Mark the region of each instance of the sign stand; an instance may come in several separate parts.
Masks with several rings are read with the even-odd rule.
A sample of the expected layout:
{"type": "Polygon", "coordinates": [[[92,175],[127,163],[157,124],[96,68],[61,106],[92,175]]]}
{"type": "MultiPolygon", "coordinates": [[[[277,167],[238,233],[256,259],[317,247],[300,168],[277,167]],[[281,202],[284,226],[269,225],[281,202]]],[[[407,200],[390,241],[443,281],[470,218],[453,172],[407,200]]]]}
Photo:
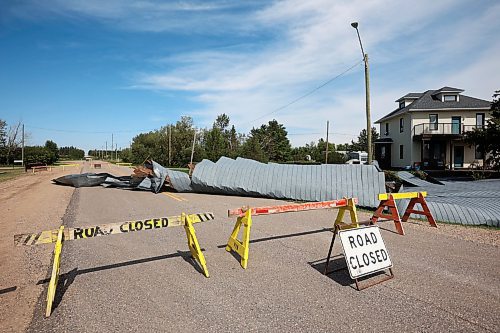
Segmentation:
{"type": "MultiPolygon", "coordinates": [[[[327,257],[324,272],[324,276],[344,269],[349,269],[349,267],[345,266],[333,269],[329,271],[328,269],[331,257],[332,252],[336,237],[337,233],[342,230],[353,229],[358,227],[347,224],[336,224],[335,225],[331,243],[329,249],[327,257]]],[[[359,291],[381,283],[394,278],[394,274],[392,270],[392,264],[391,267],[388,267],[389,275],[386,275],[383,279],[379,279],[373,282],[369,282],[365,284],[361,285],[360,281],[358,277],[352,278],[355,282],[357,291],[359,291]]],[[[386,269],[381,269],[368,274],[369,275],[385,270],[386,269]]],[[[352,272],[349,270],[350,276],[352,272]]],[[[362,276],[367,276],[366,274],[362,276]]],[[[369,221],[366,223],[370,223],[369,221]]],[[[344,257],[345,259],[345,252],[344,257]]],[[[347,258],[346,261],[347,264],[347,258]]]]}

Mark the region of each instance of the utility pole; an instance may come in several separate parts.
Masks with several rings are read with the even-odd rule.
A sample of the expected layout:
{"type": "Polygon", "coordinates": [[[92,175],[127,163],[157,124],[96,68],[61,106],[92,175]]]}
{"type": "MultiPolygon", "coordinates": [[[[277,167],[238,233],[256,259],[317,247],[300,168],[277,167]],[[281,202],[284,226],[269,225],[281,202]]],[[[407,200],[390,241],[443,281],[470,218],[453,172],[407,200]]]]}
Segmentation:
{"type": "Polygon", "coordinates": [[[372,142],[371,125],[370,104],[369,81],[369,70],[368,55],[364,51],[359,32],[358,27],[358,22],[354,22],[350,25],[355,29],[356,29],[361,49],[363,55],[363,59],[365,67],[365,92],[366,110],[367,130],[366,128],[367,136],[367,153],[368,157],[367,164],[371,164],[373,159],[372,152],[372,142]]]}
{"type": "Polygon", "coordinates": [[[329,143],[328,139],[329,137],[329,121],[327,121],[326,132],[326,151],[325,164],[328,164],[328,159],[329,143]]]}
{"type": "Polygon", "coordinates": [[[22,166],[24,166],[24,156],[25,140],[25,136],[24,123],[22,126],[22,166]]]}
{"type": "Polygon", "coordinates": [[[364,55],[365,71],[365,89],[366,99],[365,97],[366,105],[367,128],[367,151],[368,159],[367,164],[370,165],[373,159],[372,144],[372,137],[371,122],[370,99],[369,76],[369,70],[368,55],[366,54],[364,55]]]}
{"type": "Polygon", "coordinates": [[[194,133],[193,142],[191,156],[190,163],[192,166],[193,160],[194,152],[196,137],[196,129],[194,129],[194,133]]]}
{"type": "Polygon", "coordinates": [[[105,154],[104,158],[107,159],[108,150],[107,147],[107,141],[105,141],[105,154]]]}
{"type": "Polygon", "coordinates": [[[171,165],[171,138],[172,132],[171,125],[168,125],[169,136],[168,141],[168,160],[169,168],[171,165]]]}
{"type": "Polygon", "coordinates": [[[111,159],[113,159],[113,153],[114,141],[113,132],[112,134],[111,149],[111,159]]]}

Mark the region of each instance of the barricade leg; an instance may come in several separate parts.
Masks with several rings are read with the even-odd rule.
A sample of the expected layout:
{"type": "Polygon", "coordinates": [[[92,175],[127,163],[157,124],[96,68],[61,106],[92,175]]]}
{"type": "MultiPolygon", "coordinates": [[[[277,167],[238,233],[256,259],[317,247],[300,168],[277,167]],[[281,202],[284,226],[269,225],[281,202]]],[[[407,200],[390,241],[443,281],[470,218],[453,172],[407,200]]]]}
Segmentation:
{"type": "Polygon", "coordinates": [[[53,268],[51,278],[49,284],[47,295],[47,304],[45,317],[49,317],[52,311],[52,307],[56,292],[57,285],[59,276],[60,266],[60,260],[62,249],[63,242],[64,238],[64,226],[61,226],[58,232],[57,241],[55,245],[54,252],[54,257],[53,268]]]}
{"type": "Polygon", "coordinates": [[[182,212],[181,218],[184,224],[184,227],[186,234],[190,251],[193,258],[198,261],[205,275],[208,279],[209,275],[205,259],[198,242],[192,222],[189,216],[182,212]]]}
{"type": "Polygon", "coordinates": [[[242,268],[246,269],[247,267],[249,253],[249,249],[250,231],[252,223],[251,213],[251,209],[249,207],[244,216],[238,217],[235,226],[226,246],[226,251],[230,252],[231,250],[234,251],[240,255],[242,268]],[[242,241],[238,240],[239,231],[243,226],[243,237],[242,241]]]}
{"type": "Polygon", "coordinates": [[[336,226],[342,224],[342,222],[344,215],[346,211],[349,211],[351,223],[352,227],[359,227],[357,213],[356,206],[353,198],[349,198],[348,200],[347,198],[347,206],[346,206],[339,208],[339,211],[336,218],[333,228],[335,229],[336,226]]]}
{"type": "Polygon", "coordinates": [[[409,203],[402,218],[402,221],[405,222],[407,221],[412,213],[426,216],[427,219],[431,225],[432,226],[437,228],[438,227],[436,222],[432,214],[429,209],[424,196],[420,193],[419,193],[417,198],[412,198],[409,203]],[[422,211],[415,210],[414,208],[417,203],[421,204],[422,210],[422,211]]]}
{"type": "Polygon", "coordinates": [[[384,218],[389,219],[394,221],[396,229],[400,235],[404,235],[404,230],[399,216],[399,212],[394,199],[390,194],[388,200],[382,200],[376,210],[371,219],[372,224],[376,224],[379,218],[384,218]],[[385,208],[389,208],[390,214],[384,214],[383,211],[385,208]]]}

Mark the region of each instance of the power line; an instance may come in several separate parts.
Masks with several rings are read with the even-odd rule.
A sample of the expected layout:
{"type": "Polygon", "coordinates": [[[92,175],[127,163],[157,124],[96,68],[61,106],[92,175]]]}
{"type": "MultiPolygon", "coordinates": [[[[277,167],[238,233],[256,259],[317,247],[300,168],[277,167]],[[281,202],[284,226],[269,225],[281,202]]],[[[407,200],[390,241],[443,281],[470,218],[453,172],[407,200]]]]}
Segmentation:
{"type": "Polygon", "coordinates": [[[280,111],[301,100],[327,85],[335,80],[339,78],[356,67],[364,61],[365,60],[360,60],[350,67],[334,77],[326,81],[319,86],[313,89],[305,94],[278,108],[255,119],[248,123],[252,123],[265,117],[269,115],[280,111]]]}

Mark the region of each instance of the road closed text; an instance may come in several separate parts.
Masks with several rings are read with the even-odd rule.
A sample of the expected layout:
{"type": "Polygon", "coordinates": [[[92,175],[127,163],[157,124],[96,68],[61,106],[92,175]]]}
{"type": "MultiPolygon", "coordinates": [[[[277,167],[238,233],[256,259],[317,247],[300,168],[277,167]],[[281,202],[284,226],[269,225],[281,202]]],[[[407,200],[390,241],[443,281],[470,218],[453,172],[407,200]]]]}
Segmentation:
{"type": "Polygon", "coordinates": [[[346,261],[352,278],[354,278],[369,274],[392,266],[392,264],[378,227],[374,226],[364,228],[352,229],[339,232],[343,247],[346,261]]]}

